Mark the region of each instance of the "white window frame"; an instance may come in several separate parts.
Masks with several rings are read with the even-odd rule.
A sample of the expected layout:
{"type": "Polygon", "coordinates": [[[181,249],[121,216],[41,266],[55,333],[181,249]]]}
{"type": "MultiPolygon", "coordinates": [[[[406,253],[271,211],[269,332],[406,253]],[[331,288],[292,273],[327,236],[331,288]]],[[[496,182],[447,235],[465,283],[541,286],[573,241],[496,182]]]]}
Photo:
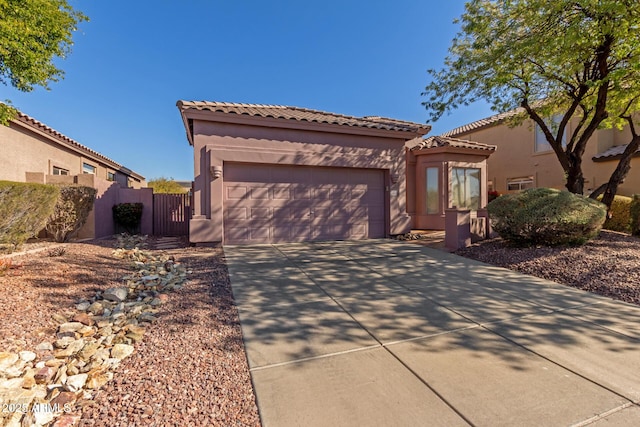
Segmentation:
{"type": "Polygon", "coordinates": [[[52,175],[64,176],[69,175],[69,170],[58,166],[52,166],[52,175]]]}
{"type": "Polygon", "coordinates": [[[534,178],[533,176],[526,176],[528,177],[508,178],[507,181],[507,191],[522,191],[522,190],[535,187],[534,178]],[[515,185],[518,188],[510,188],[515,185]]]}
{"type": "Polygon", "coordinates": [[[116,174],[115,172],[107,171],[106,174],[106,179],[109,181],[115,182],[116,180],[116,174]]]}

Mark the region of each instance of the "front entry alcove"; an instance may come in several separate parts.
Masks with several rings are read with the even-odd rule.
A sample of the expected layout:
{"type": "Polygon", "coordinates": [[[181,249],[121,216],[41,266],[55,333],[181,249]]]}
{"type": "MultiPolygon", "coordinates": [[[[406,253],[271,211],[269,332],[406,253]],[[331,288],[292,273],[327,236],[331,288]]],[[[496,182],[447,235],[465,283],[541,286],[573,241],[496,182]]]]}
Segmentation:
{"type": "Polygon", "coordinates": [[[409,199],[409,211],[413,219],[413,229],[445,230],[445,210],[454,208],[475,211],[486,207],[488,195],[487,159],[497,148],[492,145],[446,137],[434,136],[423,140],[408,151],[408,168],[410,172],[408,181],[409,199]]]}

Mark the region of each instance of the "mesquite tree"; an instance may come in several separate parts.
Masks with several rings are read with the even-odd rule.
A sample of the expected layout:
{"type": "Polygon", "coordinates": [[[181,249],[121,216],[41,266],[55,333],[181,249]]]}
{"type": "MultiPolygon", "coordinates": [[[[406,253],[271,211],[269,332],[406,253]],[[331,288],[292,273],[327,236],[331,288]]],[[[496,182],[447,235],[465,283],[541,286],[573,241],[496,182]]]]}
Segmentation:
{"type": "Polygon", "coordinates": [[[517,126],[529,117],[539,126],[557,157],[566,177],[566,189],[582,195],[584,188],[582,161],[586,147],[596,129],[629,126],[632,137],[608,182],[589,194],[593,198],[603,194],[603,202],[610,206],[619,185],[628,173],[631,158],[640,145],[640,139],[634,114],[640,106],[640,3],[636,0],[474,0],[467,2],[465,12],[460,19],[461,30],[453,41],[442,70],[428,70],[431,78],[423,94],[426,98],[424,105],[430,113],[430,120],[435,121],[445,113],[478,100],[488,101],[496,111],[519,110],[510,123],[517,126]],[[573,130],[563,138],[571,121],[573,130]]]}
{"type": "MultiPolygon", "coordinates": [[[[58,59],[63,59],[70,53],[73,43],[72,36],[79,23],[88,19],[85,15],[77,11],[65,0],[1,0],[0,5],[0,84],[9,85],[21,91],[28,92],[33,90],[36,85],[47,88],[49,83],[58,81],[63,75],[63,71],[58,68],[58,59]]],[[[0,123],[7,125],[9,120],[15,117],[16,110],[9,105],[9,100],[0,104],[0,123]]]]}

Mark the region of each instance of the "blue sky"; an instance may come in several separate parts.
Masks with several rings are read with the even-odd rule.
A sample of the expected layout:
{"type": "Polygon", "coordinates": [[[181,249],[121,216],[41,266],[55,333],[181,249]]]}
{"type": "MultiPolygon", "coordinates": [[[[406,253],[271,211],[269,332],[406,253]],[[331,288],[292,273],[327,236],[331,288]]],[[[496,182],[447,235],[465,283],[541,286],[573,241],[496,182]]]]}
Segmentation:
{"type": "MultiPolygon", "coordinates": [[[[331,0],[319,1],[195,0],[112,0],[106,1],[72,0],[71,4],[91,18],[75,33],[73,50],[67,60],[57,62],[65,72],[65,79],[51,85],[50,90],[38,89],[30,93],[20,93],[9,87],[0,87],[0,99],[10,98],[17,108],[66,135],[151,179],[163,176],[185,181],[193,179],[193,154],[175,103],[180,99],[290,105],[357,116],[376,115],[425,123],[428,115],[421,105],[421,93],[427,82],[427,68],[441,68],[450,43],[458,28],[452,21],[463,12],[464,0],[403,0],[389,1],[331,0]]],[[[486,104],[461,109],[433,124],[433,135],[492,114],[486,104]]]]}

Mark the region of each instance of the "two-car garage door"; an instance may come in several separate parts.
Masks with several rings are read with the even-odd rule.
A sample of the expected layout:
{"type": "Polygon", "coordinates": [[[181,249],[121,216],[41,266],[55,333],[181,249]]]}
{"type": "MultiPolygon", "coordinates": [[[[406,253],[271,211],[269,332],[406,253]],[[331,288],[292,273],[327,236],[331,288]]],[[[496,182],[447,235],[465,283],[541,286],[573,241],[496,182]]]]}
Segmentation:
{"type": "Polygon", "coordinates": [[[385,236],[384,171],[371,169],[341,168],[224,163],[224,244],[242,244],[376,238],[385,236]]]}

